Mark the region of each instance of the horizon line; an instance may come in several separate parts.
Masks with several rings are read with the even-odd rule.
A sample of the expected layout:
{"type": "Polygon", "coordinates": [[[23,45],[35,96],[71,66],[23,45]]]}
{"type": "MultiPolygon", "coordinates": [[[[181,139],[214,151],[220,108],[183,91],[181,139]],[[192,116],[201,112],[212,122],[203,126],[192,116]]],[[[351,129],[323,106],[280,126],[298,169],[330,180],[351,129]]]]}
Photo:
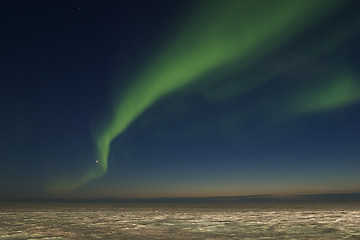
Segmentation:
{"type": "Polygon", "coordinates": [[[48,198],[0,198],[0,202],[80,202],[89,203],[93,202],[104,203],[112,203],[110,202],[119,203],[225,203],[248,202],[287,202],[285,201],[294,202],[309,202],[313,201],[316,202],[321,201],[325,202],[344,201],[360,201],[360,192],[352,192],[350,193],[332,193],[310,194],[298,194],[283,196],[278,196],[271,194],[242,195],[228,196],[191,197],[164,197],[142,198],[48,198]]]}

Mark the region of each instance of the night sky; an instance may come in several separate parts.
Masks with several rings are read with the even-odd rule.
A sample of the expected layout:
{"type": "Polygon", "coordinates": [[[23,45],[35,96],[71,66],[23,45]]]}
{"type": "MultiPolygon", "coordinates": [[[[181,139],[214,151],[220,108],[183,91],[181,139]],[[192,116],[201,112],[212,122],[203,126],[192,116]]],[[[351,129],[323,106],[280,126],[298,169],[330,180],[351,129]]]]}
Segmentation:
{"type": "Polygon", "coordinates": [[[0,16],[1,143],[0,198],[130,198],[228,196],[262,194],[286,195],[360,192],[360,0],[271,0],[137,1],[84,0],[62,1],[5,1],[1,1],[0,16]]]}

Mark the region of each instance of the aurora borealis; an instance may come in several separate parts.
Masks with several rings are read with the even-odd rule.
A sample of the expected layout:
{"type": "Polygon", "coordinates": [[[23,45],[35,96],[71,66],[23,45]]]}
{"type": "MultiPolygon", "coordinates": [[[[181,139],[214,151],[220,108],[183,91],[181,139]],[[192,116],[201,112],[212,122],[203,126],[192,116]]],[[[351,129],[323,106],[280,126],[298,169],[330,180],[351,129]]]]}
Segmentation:
{"type": "MultiPolygon", "coordinates": [[[[225,196],[247,194],[292,194],[360,191],[358,174],[360,133],[358,124],[360,97],[360,50],[358,46],[360,22],[360,4],[356,1],[324,0],[270,0],[234,0],[214,1],[129,1],[113,2],[101,1],[43,4],[33,13],[22,9],[22,16],[12,22],[11,11],[3,17],[8,24],[5,51],[7,58],[1,78],[6,79],[3,106],[5,117],[2,121],[4,156],[3,178],[0,188],[5,197],[41,196],[94,197],[225,196]],[[14,182],[12,188],[4,183],[14,182]]],[[[10,11],[16,7],[9,4],[10,11]]]]}

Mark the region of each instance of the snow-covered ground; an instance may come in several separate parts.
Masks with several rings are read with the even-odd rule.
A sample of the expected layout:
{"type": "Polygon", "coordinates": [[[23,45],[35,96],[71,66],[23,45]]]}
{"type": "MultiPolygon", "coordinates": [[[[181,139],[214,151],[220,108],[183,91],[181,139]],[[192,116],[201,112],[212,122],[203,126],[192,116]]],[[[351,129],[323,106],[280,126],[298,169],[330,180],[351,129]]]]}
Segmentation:
{"type": "Polygon", "coordinates": [[[266,203],[194,204],[131,204],[107,203],[0,203],[0,239],[138,239],[231,239],[360,239],[360,202],[346,203],[266,203]]]}

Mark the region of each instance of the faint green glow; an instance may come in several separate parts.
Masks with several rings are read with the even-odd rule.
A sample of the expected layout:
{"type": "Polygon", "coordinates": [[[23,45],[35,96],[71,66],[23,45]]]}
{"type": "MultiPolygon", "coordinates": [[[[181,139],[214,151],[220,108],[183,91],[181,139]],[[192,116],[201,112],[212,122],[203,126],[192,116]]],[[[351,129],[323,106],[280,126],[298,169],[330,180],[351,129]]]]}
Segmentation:
{"type": "Polygon", "coordinates": [[[301,115],[310,113],[314,112],[325,111],[337,108],[342,106],[347,105],[360,100],[360,86],[358,82],[354,78],[351,74],[347,73],[335,78],[332,80],[320,85],[320,86],[309,89],[309,90],[297,93],[292,99],[291,105],[287,112],[291,114],[297,115],[301,115]]]}
{"type": "MultiPolygon", "coordinates": [[[[85,184],[92,179],[96,179],[100,177],[105,173],[105,169],[101,166],[94,166],[93,164],[92,168],[88,168],[88,171],[86,171],[86,174],[80,175],[75,178],[73,176],[69,176],[60,178],[58,178],[54,181],[51,181],[45,185],[46,190],[49,192],[56,194],[60,193],[64,191],[68,191],[73,190],[85,184]]],[[[95,164],[98,165],[100,164],[100,161],[96,162],[95,160],[95,164]]]]}
{"type": "MultiPolygon", "coordinates": [[[[115,99],[109,109],[109,117],[104,125],[94,127],[94,138],[97,150],[97,158],[99,162],[95,170],[91,170],[74,181],[59,181],[57,189],[73,189],[95,178],[101,177],[108,170],[108,159],[111,142],[120,134],[141,114],[159,99],[215,71],[228,71],[227,67],[235,62],[238,71],[249,66],[260,57],[279,46],[291,37],[319,19],[340,3],[340,1],[332,0],[274,0],[270,1],[258,0],[229,0],[225,1],[203,1],[197,6],[189,19],[175,35],[173,39],[160,51],[138,75],[125,91],[115,99]]],[[[257,84],[243,84],[244,88],[250,87],[257,84]]]]}

